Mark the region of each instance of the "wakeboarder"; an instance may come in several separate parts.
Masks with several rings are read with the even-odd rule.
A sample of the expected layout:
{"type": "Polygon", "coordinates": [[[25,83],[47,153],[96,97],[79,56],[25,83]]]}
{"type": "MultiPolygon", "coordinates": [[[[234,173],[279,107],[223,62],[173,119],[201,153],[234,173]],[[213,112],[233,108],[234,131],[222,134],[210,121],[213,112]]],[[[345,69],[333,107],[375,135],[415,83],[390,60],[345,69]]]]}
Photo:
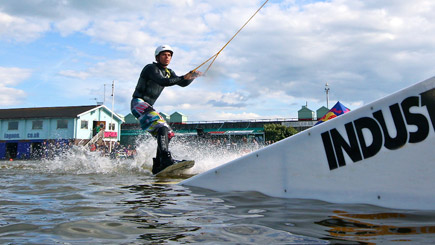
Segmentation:
{"type": "MultiPolygon", "coordinates": [[[[169,143],[174,134],[169,125],[161,115],[155,110],[153,106],[165,87],[177,85],[183,87],[190,85],[194,79],[202,74],[198,71],[192,71],[182,76],[177,76],[174,71],[168,68],[173,55],[173,49],[168,45],[161,45],[155,51],[155,56],[156,62],[146,65],[141,72],[138,82],[132,97],[131,106],[131,112],[139,121],[142,129],[147,131],[157,139],[157,151],[156,156],[153,160],[152,174],[156,174],[173,164],[186,166],[185,162],[188,162],[193,167],[193,161],[180,161],[173,159],[169,147],[169,143]]],[[[175,167],[174,165],[171,169],[175,167]]]]}

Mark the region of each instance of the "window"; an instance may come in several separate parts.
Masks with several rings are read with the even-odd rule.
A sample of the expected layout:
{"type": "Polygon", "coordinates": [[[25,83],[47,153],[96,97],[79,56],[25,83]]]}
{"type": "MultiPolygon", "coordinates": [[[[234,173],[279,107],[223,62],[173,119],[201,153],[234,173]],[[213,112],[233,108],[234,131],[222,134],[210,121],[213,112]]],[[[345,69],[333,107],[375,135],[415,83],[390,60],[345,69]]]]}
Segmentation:
{"type": "Polygon", "coordinates": [[[115,124],[113,123],[109,123],[109,132],[110,130],[114,131],[115,129],[115,124]]]}
{"type": "Polygon", "coordinates": [[[37,121],[32,121],[32,129],[35,130],[42,129],[43,127],[43,121],[41,120],[35,120],[37,121]]]}
{"type": "Polygon", "coordinates": [[[16,121],[10,121],[12,122],[8,122],[8,130],[18,130],[18,122],[16,121]]]}
{"type": "Polygon", "coordinates": [[[81,123],[81,129],[88,129],[88,121],[86,120],[82,120],[81,123]]]}
{"type": "Polygon", "coordinates": [[[64,129],[68,128],[68,120],[64,119],[60,119],[58,120],[57,121],[57,129],[64,129]]]}

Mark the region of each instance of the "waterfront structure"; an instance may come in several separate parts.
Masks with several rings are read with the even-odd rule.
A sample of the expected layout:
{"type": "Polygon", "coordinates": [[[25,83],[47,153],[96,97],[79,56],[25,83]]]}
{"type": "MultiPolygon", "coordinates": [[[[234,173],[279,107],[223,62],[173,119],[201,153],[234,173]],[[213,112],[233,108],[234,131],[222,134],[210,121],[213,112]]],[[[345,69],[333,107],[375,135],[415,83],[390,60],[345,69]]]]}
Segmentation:
{"type": "Polygon", "coordinates": [[[307,105],[304,105],[298,112],[298,120],[314,120],[315,117],[314,116],[315,112],[310,109],[309,109],[307,105]]]}
{"type": "Polygon", "coordinates": [[[90,140],[96,133],[97,127],[104,129],[104,141],[109,142],[120,141],[120,126],[124,119],[103,105],[89,105],[87,106],[49,107],[29,108],[7,109],[0,109],[0,159],[26,159],[41,153],[40,152],[48,143],[58,145],[84,144],[90,140]]]}
{"type": "MultiPolygon", "coordinates": [[[[307,120],[301,121],[296,118],[280,118],[278,119],[266,119],[244,120],[225,120],[203,121],[187,121],[183,123],[173,122],[169,122],[170,125],[176,136],[185,137],[202,137],[225,138],[228,140],[237,139],[245,137],[249,139],[255,138],[258,143],[261,143],[265,141],[264,125],[269,124],[280,124],[286,126],[290,126],[294,128],[298,131],[302,131],[313,126],[317,121],[312,120],[312,121],[307,120]]],[[[137,137],[146,137],[150,135],[141,129],[139,123],[133,120],[126,121],[121,127],[121,144],[128,145],[135,144],[137,137]]],[[[130,114],[125,117],[126,118],[130,118],[130,114]]]]}
{"type": "Polygon", "coordinates": [[[172,123],[186,123],[187,121],[187,116],[183,114],[178,112],[173,112],[175,113],[171,114],[169,122],[172,123]]]}
{"type": "Polygon", "coordinates": [[[165,121],[169,122],[170,120],[170,115],[166,113],[162,112],[158,113],[163,117],[165,121]]]}
{"type": "Polygon", "coordinates": [[[316,110],[316,114],[317,120],[321,119],[322,117],[328,113],[329,109],[327,107],[324,106],[320,107],[320,108],[316,110]]]}
{"type": "Polygon", "coordinates": [[[135,116],[132,114],[130,113],[124,117],[124,123],[122,124],[139,124],[139,122],[135,116]]]}
{"type": "MultiPolygon", "coordinates": [[[[175,112],[171,115],[170,120],[166,120],[174,131],[176,136],[187,137],[196,136],[203,137],[226,138],[227,140],[245,138],[255,139],[259,143],[263,143],[265,139],[264,125],[269,124],[278,124],[294,128],[299,132],[307,129],[315,125],[317,121],[315,118],[315,112],[311,110],[305,105],[298,112],[298,118],[257,119],[249,120],[225,120],[203,121],[187,121],[187,117],[181,113],[175,112]]],[[[145,131],[141,130],[139,123],[131,113],[125,116],[125,122],[121,127],[121,144],[126,145],[134,145],[136,141],[137,137],[146,137],[150,136],[145,131]]],[[[320,118],[330,110],[323,106],[316,111],[318,119],[320,118]]],[[[162,115],[168,114],[160,113],[162,115]]]]}

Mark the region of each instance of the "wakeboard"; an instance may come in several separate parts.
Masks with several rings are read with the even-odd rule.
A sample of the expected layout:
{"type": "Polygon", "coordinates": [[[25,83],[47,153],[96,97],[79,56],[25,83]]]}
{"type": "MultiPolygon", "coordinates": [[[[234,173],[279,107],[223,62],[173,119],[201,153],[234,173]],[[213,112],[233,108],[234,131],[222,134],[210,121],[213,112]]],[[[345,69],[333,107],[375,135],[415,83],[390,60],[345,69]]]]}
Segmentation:
{"type": "Polygon", "coordinates": [[[194,165],[195,161],[191,160],[182,160],[164,169],[156,174],[155,175],[156,177],[160,177],[177,176],[182,175],[184,170],[186,170],[192,168],[194,165]]]}

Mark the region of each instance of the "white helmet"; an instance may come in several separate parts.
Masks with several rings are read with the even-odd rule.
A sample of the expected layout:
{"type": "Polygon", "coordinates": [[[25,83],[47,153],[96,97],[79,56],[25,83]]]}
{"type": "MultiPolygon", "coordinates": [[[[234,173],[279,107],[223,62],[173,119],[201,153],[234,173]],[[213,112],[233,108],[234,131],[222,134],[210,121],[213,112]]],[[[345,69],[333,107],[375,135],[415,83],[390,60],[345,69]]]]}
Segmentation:
{"type": "Polygon", "coordinates": [[[168,45],[162,45],[158,47],[157,47],[155,51],[155,56],[158,56],[161,52],[166,51],[172,52],[170,53],[173,54],[173,49],[168,45]]]}

